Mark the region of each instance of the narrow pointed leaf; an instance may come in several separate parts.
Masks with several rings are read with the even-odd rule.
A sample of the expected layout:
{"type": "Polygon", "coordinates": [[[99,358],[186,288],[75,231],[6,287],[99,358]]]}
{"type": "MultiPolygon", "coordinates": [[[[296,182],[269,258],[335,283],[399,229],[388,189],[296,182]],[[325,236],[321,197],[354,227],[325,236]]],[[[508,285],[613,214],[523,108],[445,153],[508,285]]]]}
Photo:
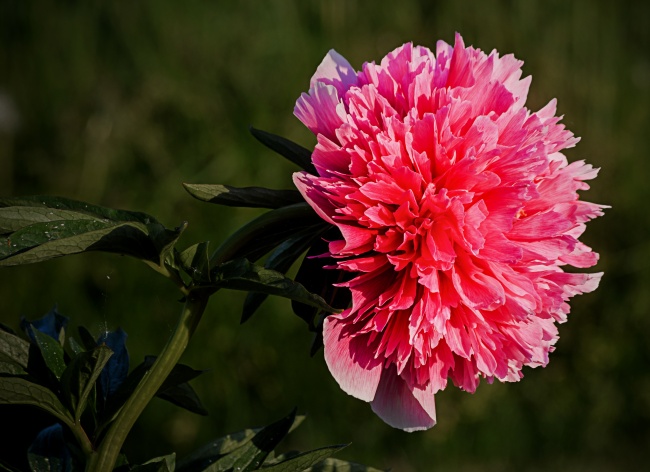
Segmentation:
{"type": "MultiPolygon", "coordinates": [[[[335,269],[325,269],[324,266],[334,266],[336,261],[332,258],[320,256],[328,251],[328,242],[337,238],[329,232],[325,233],[322,238],[315,241],[303,260],[295,278],[296,282],[302,284],[309,291],[318,295],[330,305],[339,309],[345,309],[351,301],[351,292],[336,285],[345,281],[345,277],[349,277],[348,273],[335,269]]],[[[293,312],[306,322],[311,330],[316,330],[323,312],[317,307],[307,305],[299,301],[293,301],[292,306],[293,312]]]]}
{"type": "MultiPolygon", "coordinates": [[[[177,467],[177,472],[190,472],[208,470],[209,466],[219,459],[246,445],[258,433],[263,429],[261,428],[243,430],[215,440],[205,445],[196,451],[179,461],[177,467]]],[[[289,432],[295,430],[305,419],[305,415],[296,415],[293,422],[290,427],[289,432]]]]}
{"type": "Polygon", "coordinates": [[[348,445],[338,445],[334,446],[329,446],[296,455],[286,460],[268,466],[264,466],[260,469],[269,472],[302,472],[311,467],[322,462],[329,457],[346,447],[348,445]]]}
{"type": "Polygon", "coordinates": [[[332,312],[337,311],[331,307],[319,296],[311,293],[302,285],[293,281],[280,273],[251,263],[245,259],[237,259],[217,266],[212,272],[213,284],[217,287],[239,290],[259,292],[291,299],[317,308],[325,311],[332,312]]]}
{"type": "Polygon", "coordinates": [[[221,458],[205,469],[205,472],[220,472],[232,469],[238,471],[245,472],[256,470],[262,465],[266,458],[288,433],[294,421],[295,415],[295,410],[290,415],[264,428],[260,431],[248,442],[240,448],[221,458]]]}
{"type": "Polygon", "coordinates": [[[130,469],[131,472],[175,472],[175,464],[176,462],[175,453],[171,454],[166,456],[159,457],[152,459],[141,465],[138,465],[130,469]]]}
{"type": "MultiPolygon", "coordinates": [[[[300,232],[295,236],[285,241],[274,250],[265,262],[264,267],[285,274],[291,266],[309,247],[318,236],[319,238],[320,232],[311,229],[300,232]]],[[[243,323],[250,318],[268,296],[266,293],[254,292],[250,292],[245,299],[242,312],[241,323],[243,323]]]]}
{"type": "Polygon", "coordinates": [[[93,336],[88,330],[88,329],[80,325],[77,329],[81,343],[85,350],[88,351],[92,350],[98,345],[93,336]]]}
{"type": "Polygon", "coordinates": [[[0,376],[0,404],[27,405],[31,405],[39,408],[49,413],[67,423],[72,422],[65,408],[56,395],[51,390],[20,377],[8,377],[0,376]]]}
{"type": "MultiPolygon", "coordinates": [[[[100,418],[100,422],[103,426],[109,423],[122,406],[130,396],[144,376],[151,368],[156,359],[156,356],[146,356],[144,361],[132,369],[120,386],[108,400],[100,418]]],[[[174,388],[195,378],[204,372],[192,368],[182,364],[176,364],[157,392],[156,396],[176,404],[179,404],[165,397],[160,394],[174,388]]],[[[202,415],[205,410],[200,401],[196,397],[197,410],[202,408],[201,413],[195,412],[202,415]]]]}
{"type": "Polygon", "coordinates": [[[156,396],[172,403],[193,413],[203,416],[207,416],[208,412],[203,405],[195,391],[190,385],[190,384],[186,382],[178,385],[167,388],[158,392],[156,396]]]}
{"type": "Polygon", "coordinates": [[[64,372],[61,378],[62,391],[70,409],[73,413],[77,423],[86,407],[88,398],[105,365],[106,365],[113,353],[111,349],[105,345],[101,345],[91,351],[81,353],[74,357],[64,372]]]}
{"type": "Polygon", "coordinates": [[[207,444],[180,460],[177,464],[177,472],[184,472],[203,471],[219,458],[228,454],[241,447],[252,439],[260,429],[248,429],[231,434],[213,441],[207,444]]]}
{"type": "Polygon", "coordinates": [[[256,139],[269,148],[279,154],[308,172],[315,175],[317,174],[316,170],[311,160],[311,151],[287,139],[274,134],[251,127],[250,132],[256,139]]]}
{"type": "Polygon", "coordinates": [[[269,211],[261,215],[242,227],[229,237],[215,252],[211,257],[211,264],[223,262],[240,257],[244,257],[250,260],[255,261],[286,240],[292,237],[299,232],[312,227],[316,232],[323,226],[323,222],[308,204],[304,202],[269,211]]]}
{"type": "Polygon", "coordinates": [[[58,342],[48,335],[41,332],[41,331],[31,328],[38,347],[49,370],[54,374],[57,379],[60,379],[66,368],[66,365],[64,359],[64,352],[62,347],[58,342]]]}
{"type": "Polygon", "coordinates": [[[183,183],[183,185],[190,195],[202,201],[228,206],[239,207],[268,208],[273,209],[297,203],[305,201],[297,190],[277,190],[260,187],[247,187],[239,188],[226,185],[194,184],[183,183]]]}

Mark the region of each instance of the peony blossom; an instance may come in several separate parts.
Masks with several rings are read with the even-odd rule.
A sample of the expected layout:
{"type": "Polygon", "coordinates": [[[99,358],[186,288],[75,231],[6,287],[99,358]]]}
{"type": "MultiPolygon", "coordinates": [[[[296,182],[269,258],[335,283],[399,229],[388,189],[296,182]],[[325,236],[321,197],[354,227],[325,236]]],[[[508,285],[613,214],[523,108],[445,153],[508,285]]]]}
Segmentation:
{"type": "Polygon", "coordinates": [[[604,206],[579,200],[577,191],[589,188],[585,181],[594,178],[598,171],[582,160],[569,164],[561,151],[574,146],[579,140],[558,121],[555,99],[534,114],[524,106],[531,78],[521,78],[521,60],[464,46],[461,36],[456,34],[454,47],[440,40],[435,51],[407,43],[387,55],[380,64],[366,63],[357,73],[340,54],[330,50],[311,80],[310,90],[298,99],[294,113],[318,138],[311,158],[318,174],[294,173],[294,183],[319,216],[339,229],[342,239],[329,242],[329,255],[335,259],[337,268],[351,273],[349,281],[341,284],[352,292],[351,308],[326,318],[323,331],[325,358],[331,373],[345,392],[367,402],[388,425],[410,431],[430,428],[436,421],[434,394],[446,387],[449,379],[464,391],[475,392],[480,380],[519,381],[523,366],[545,366],[558,338],[557,325],[567,320],[569,297],[595,290],[603,273],[566,273],[562,266],[592,267],[599,256],[578,240],[588,220],[601,215],[604,206]]]}

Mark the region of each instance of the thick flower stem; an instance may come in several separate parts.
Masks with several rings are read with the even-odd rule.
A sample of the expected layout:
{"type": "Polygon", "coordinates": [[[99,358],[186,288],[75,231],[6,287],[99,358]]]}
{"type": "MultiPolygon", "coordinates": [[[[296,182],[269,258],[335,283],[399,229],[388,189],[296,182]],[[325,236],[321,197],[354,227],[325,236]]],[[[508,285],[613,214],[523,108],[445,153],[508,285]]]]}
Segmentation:
{"type": "Polygon", "coordinates": [[[91,456],[86,468],[87,471],[98,472],[107,472],[112,471],[124,442],[134,423],[156,393],[180,358],[197,326],[206,307],[209,295],[204,292],[189,292],[183,311],[176,327],[171,337],[151,368],[144,376],[111,425],[99,448],[91,456]]]}

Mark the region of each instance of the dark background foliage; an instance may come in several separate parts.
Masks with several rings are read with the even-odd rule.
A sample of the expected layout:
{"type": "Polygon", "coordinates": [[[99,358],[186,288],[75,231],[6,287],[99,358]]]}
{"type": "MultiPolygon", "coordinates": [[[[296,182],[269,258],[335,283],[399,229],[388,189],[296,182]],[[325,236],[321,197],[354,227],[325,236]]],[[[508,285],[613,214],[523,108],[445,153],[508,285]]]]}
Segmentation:
{"type": "MultiPolygon", "coordinates": [[[[561,339],[547,369],[528,370],[519,384],[482,384],[474,396],[451,388],[437,396],[439,424],[429,432],[408,434],[387,427],[365,405],[342,392],[328,373],[321,354],[309,358],[310,335],[285,300],[269,300],[246,326],[239,327],[240,293],[220,293],[214,297],[183,362],[210,371],[193,382],[211,416],[205,419],[155,400],[133,432],[127,451],[135,461],[176,450],[181,454],[215,436],[246,427],[271,423],[296,406],[309,417],[290,445],[302,450],[347,440],[353,443],[341,456],[398,471],[552,470],[626,470],[648,461],[644,446],[650,445],[650,293],[649,186],[650,4],[642,1],[399,1],[167,1],[111,2],[105,1],[1,0],[0,5],[0,195],[54,194],[119,208],[147,211],[172,228],[185,219],[190,223],[180,246],[207,239],[217,242],[258,213],[254,210],[215,207],[195,201],[183,192],[180,182],[217,183],[291,188],[292,166],[261,146],[247,133],[249,123],[312,147],[315,140],[292,115],[293,105],[327,50],[334,47],[357,68],[366,60],[377,60],[407,40],[434,48],[437,38],[452,42],[455,30],[463,33],[466,43],[490,52],[493,48],[525,60],[524,72],[534,78],[527,106],[535,111],[556,96],[566,124],[583,141],[567,153],[570,160],[585,158],[603,171],[584,198],[614,207],[590,226],[583,239],[602,254],[598,268],[606,272],[598,292],[574,299],[570,321],[560,328],[561,339]]],[[[117,256],[90,254],[0,271],[0,321],[16,327],[21,316],[37,319],[57,303],[61,312],[97,334],[121,326],[130,334],[129,350],[135,363],[161,348],[181,307],[170,284],[136,260],[117,256]]],[[[25,410],[23,423],[43,425],[43,419],[25,410]]],[[[0,451],[7,451],[7,432],[0,451]]]]}

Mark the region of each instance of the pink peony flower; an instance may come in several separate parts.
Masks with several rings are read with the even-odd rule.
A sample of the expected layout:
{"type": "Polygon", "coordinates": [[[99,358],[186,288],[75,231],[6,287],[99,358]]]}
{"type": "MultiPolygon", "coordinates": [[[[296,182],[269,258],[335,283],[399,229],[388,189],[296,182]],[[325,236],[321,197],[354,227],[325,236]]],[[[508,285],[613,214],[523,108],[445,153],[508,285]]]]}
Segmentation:
{"type": "Polygon", "coordinates": [[[379,65],[367,62],[358,73],[336,51],[330,51],[312,78],[309,92],[298,99],[294,113],[318,138],[311,158],[319,174],[294,173],[295,184],[319,216],[339,228],[343,239],[329,242],[329,251],[338,268],[355,274],[345,285],[352,293],[351,307],[324,320],[325,362],[344,391],[366,402],[389,425],[409,431],[429,428],[436,423],[434,394],[447,386],[448,379],[463,390],[475,392],[481,376],[488,380],[519,381],[523,366],[545,366],[558,338],[557,324],[567,320],[569,297],[596,289],[602,274],[565,273],[561,266],[592,267],[599,256],[578,240],[588,220],[602,215],[603,206],[578,200],[577,191],[589,188],[585,181],[594,178],[598,172],[582,160],[569,164],[560,150],[574,146],[579,140],[558,121],[555,99],[535,114],[524,107],[531,77],[521,78],[521,63],[511,55],[500,57],[495,50],[489,55],[466,45],[458,34],[454,46],[438,41],[435,55],[427,48],[405,44],[386,56],[379,65]]]}

